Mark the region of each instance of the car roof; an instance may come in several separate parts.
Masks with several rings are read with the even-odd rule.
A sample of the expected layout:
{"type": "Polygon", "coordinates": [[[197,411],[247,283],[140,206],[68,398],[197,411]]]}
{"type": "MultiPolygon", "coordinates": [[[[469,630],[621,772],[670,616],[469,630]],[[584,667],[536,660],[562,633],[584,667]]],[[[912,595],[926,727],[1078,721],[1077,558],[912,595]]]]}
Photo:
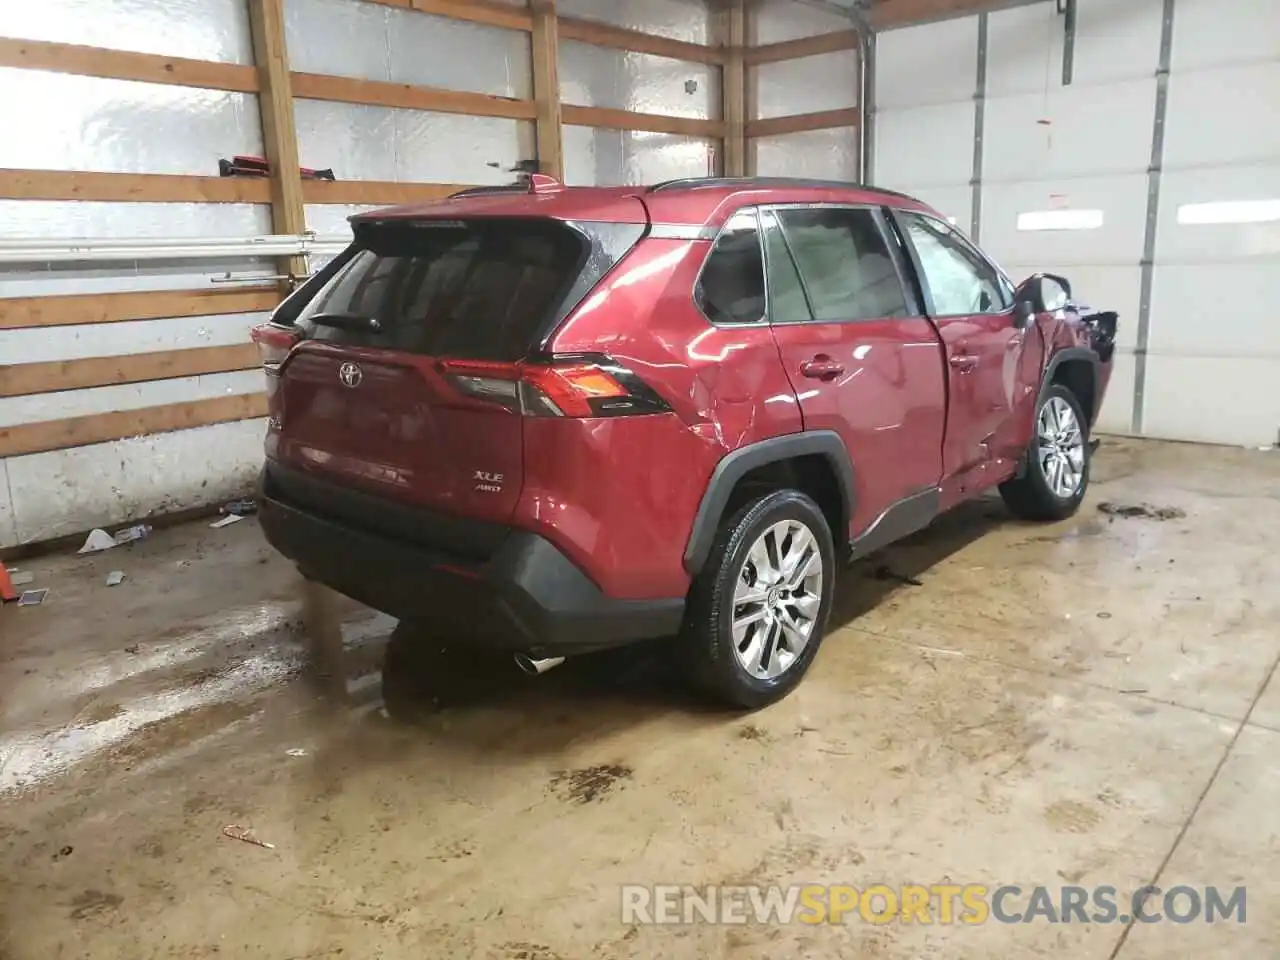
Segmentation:
{"type": "Polygon", "coordinates": [[[908,195],[877,187],[841,181],[774,177],[730,178],[691,178],[667,181],[649,186],[597,187],[564,186],[548,177],[535,176],[524,182],[502,186],[469,188],[440,200],[366,212],[352,217],[352,221],[429,218],[549,216],[560,219],[645,223],[648,219],[659,223],[718,227],[735,209],[756,203],[858,203],[927,210],[931,208],[908,195]]]}

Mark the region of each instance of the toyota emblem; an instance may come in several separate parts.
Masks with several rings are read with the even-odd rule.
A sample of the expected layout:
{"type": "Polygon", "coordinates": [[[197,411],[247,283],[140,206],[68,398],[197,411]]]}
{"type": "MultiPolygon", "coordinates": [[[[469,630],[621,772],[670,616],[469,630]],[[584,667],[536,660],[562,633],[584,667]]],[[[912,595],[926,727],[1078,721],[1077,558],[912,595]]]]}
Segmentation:
{"type": "Polygon", "coordinates": [[[344,386],[351,388],[357,387],[362,381],[363,377],[363,373],[360,367],[356,364],[352,362],[344,362],[339,369],[339,377],[344,386]]]}

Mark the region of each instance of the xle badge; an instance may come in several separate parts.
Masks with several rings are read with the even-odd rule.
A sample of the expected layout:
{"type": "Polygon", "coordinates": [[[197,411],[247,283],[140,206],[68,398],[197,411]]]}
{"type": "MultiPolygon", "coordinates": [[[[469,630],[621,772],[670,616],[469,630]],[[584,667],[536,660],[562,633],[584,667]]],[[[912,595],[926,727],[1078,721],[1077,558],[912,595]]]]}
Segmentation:
{"type": "Polygon", "coordinates": [[[505,474],[499,473],[492,473],[478,470],[473,473],[474,487],[474,491],[497,493],[501,492],[505,474]]]}

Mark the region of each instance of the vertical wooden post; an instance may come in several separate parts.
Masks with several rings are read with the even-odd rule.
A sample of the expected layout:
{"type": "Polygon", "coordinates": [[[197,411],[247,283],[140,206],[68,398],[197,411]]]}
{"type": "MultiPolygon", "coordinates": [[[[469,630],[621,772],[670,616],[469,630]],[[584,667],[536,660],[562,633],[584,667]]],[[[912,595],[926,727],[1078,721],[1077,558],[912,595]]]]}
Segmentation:
{"type": "MultiPolygon", "coordinates": [[[[283,0],[248,0],[254,54],[260,83],[259,104],[265,153],[271,168],[272,221],[275,233],[293,235],[305,232],[305,215],[289,67],[285,36],[283,0]]],[[[280,272],[295,278],[302,277],[307,271],[302,257],[282,258],[280,272]]]]}
{"type": "MultiPolygon", "coordinates": [[[[758,67],[744,65],[742,81],[744,122],[749,122],[758,118],[758,67]]],[[[750,47],[758,44],[755,3],[748,1],[743,10],[743,47],[750,47]]],[[[744,149],[744,176],[757,176],[757,145],[754,138],[746,138],[744,149]]]]}
{"type": "Polygon", "coordinates": [[[722,163],[722,172],[724,176],[739,177],[747,174],[746,115],[746,74],[744,58],[746,17],[745,0],[728,0],[728,6],[719,13],[719,26],[720,44],[726,51],[726,58],[721,75],[722,97],[722,115],[726,125],[722,163]]]}
{"type": "Polygon", "coordinates": [[[558,75],[558,24],[554,0],[530,0],[532,19],[531,41],[532,47],[533,89],[537,109],[536,124],[536,146],[539,163],[539,172],[563,180],[561,99],[558,75]]]}

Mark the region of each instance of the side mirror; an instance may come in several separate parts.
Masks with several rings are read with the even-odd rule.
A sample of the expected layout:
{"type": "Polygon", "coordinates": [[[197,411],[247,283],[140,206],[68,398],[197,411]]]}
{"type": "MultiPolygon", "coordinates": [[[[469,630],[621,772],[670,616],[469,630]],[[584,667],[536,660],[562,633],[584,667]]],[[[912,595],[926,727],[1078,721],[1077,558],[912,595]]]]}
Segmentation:
{"type": "Polygon", "coordinates": [[[1071,285],[1066,278],[1051,274],[1036,274],[1023,282],[1015,291],[1015,326],[1025,327],[1035,314],[1056,312],[1067,307],[1071,298],[1071,285]]]}

